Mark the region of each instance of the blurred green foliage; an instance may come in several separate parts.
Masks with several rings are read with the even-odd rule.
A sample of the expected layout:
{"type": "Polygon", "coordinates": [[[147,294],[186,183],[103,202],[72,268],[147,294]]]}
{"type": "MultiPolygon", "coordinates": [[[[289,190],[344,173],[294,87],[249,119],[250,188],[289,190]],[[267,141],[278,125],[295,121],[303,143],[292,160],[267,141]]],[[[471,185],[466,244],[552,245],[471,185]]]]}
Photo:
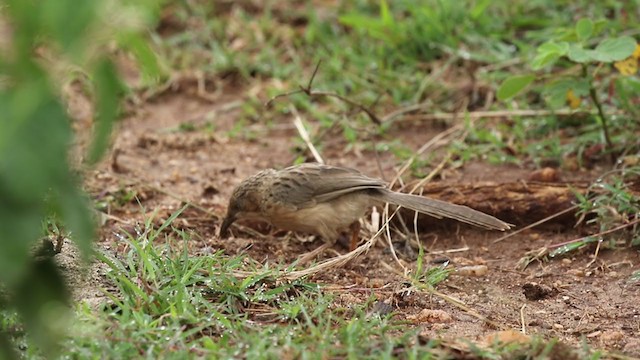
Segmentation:
{"type": "MultiPolygon", "coordinates": [[[[86,157],[88,164],[96,162],[105,151],[111,128],[119,113],[119,102],[125,91],[110,56],[108,45],[112,40],[140,57],[144,69],[150,74],[157,68],[144,39],[137,35],[158,14],[157,2],[51,0],[39,1],[7,0],[0,5],[0,17],[11,30],[2,35],[10,37],[0,56],[0,108],[2,112],[0,124],[0,286],[3,290],[2,309],[16,309],[27,330],[45,354],[53,354],[60,338],[68,295],[56,266],[51,259],[34,259],[32,255],[34,245],[42,235],[43,222],[50,221],[59,223],[88,259],[95,234],[91,206],[80,187],[80,179],[70,162],[70,148],[74,141],[72,122],[62,100],[60,78],[74,75],[57,73],[60,63],[79,70],[88,79],[92,98],[95,104],[93,143],[86,157]]],[[[0,346],[0,355],[12,357],[11,347],[0,346]]],[[[8,344],[11,334],[0,331],[0,342],[8,344]]]]}

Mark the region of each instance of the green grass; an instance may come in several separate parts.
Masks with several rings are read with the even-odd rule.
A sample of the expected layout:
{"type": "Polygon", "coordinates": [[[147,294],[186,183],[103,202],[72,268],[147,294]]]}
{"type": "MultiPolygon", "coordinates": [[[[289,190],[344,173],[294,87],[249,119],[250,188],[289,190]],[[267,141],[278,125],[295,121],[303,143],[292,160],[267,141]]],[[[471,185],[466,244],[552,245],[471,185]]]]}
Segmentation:
{"type": "MultiPolygon", "coordinates": [[[[368,117],[342,101],[326,97],[312,98],[299,94],[278,100],[270,110],[262,106],[268,98],[307,85],[316,63],[323,62],[311,88],[334,92],[366,106],[380,116],[403,106],[425,103],[428,113],[472,110],[485,105],[481,97],[473,100],[467,109],[461,109],[457,98],[468,96],[457,84],[469,83],[483,86],[495,93],[499,83],[511,75],[531,72],[531,61],[539,45],[550,39],[570,39],[576,18],[593,18],[595,26],[594,42],[611,34],[637,32],[628,19],[639,11],[630,1],[596,2],[517,1],[513,2],[424,0],[420,1],[345,1],[319,12],[308,1],[291,4],[284,12],[280,3],[267,0],[259,10],[240,5],[227,7],[208,2],[171,2],[174,30],[153,37],[157,50],[171,71],[195,69],[216,76],[237,72],[246,84],[278,79],[282,87],[265,86],[264,92],[249,96],[243,108],[243,118],[229,135],[249,139],[253,137],[246,125],[258,122],[268,124],[289,113],[290,104],[294,105],[323,131],[338,124],[348,148],[359,141],[366,148],[374,148],[371,135],[375,133],[376,144],[388,144],[394,153],[405,153],[394,132],[394,121],[380,125],[372,124],[368,117]],[[292,25],[298,20],[304,25],[292,25]]],[[[470,133],[463,143],[454,144],[452,150],[457,158],[466,160],[487,160],[493,163],[515,163],[529,161],[538,166],[551,163],[563,167],[567,158],[575,158],[580,166],[590,166],[589,159],[585,162],[582,155],[603,142],[599,120],[588,113],[594,109],[587,96],[583,96],[583,102],[574,115],[562,116],[508,117],[496,120],[480,120],[469,128],[470,133]]],[[[639,130],[633,98],[640,84],[635,77],[621,77],[607,67],[600,70],[594,84],[601,99],[606,99],[605,112],[623,111],[609,121],[616,154],[637,147],[634,134],[639,130]],[[609,82],[615,82],[616,92],[611,96],[609,82]]],[[[527,96],[504,102],[497,101],[484,110],[533,109],[546,110],[564,106],[564,95],[553,82],[575,73],[570,62],[561,61],[552,68],[537,73],[540,79],[547,79],[531,87],[527,96]]]]}
{"type": "MultiPolygon", "coordinates": [[[[127,358],[139,356],[158,358],[182,358],[190,356],[212,356],[218,358],[245,356],[253,358],[280,358],[286,355],[305,358],[316,358],[320,355],[347,357],[367,355],[373,358],[389,357],[396,352],[398,346],[416,341],[416,331],[404,329],[401,323],[392,321],[392,317],[367,316],[366,312],[374,298],[366,304],[342,308],[336,307],[331,293],[325,293],[318,285],[302,280],[293,282],[280,280],[276,277],[278,269],[262,266],[243,256],[229,257],[219,252],[205,256],[189,255],[186,250],[190,239],[184,232],[169,229],[171,218],[158,230],[145,229],[137,236],[128,236],[125,240],[131,249],[118,260],[105,254],[97,257],[109,265],[109,278],[116,284],[117,292],[109,293],[110,302],[97,312],[82,306],[78,308],[78,320],[65,344],[63,353],[106,358],[127,358]],[[241,277],[233,274],[240,269],[251,274],[241,277]]],[[[427,353],[436,343],[432,343],[401,351],[416,356],[427,353]]]]}
{"type": "MultiPolygon", "coordinates": [[[[189,255],[186,250],[190,238],[183,232],[170,228],[171,217],[159,230],[143,229],[140,235],[125,237],[130,250],[116,259],[104,254],[97,257],[109,266],[109,278],[116,286],[116,290],[107,293],[110,301],[97,311],[80,304],[77,308],[77,316],[63,345],[63,358],[128,358],[139,357],[175,359],[201,356],[215,358],[246,357],[260,359],[275,359],[284,357],[317,359],[322,358],[446,358],[452,351],[438,342],[419,337],[419,330],[393,318],[393,314],[383,316],[371,315],[369,311],[376,300],[373,296],[364,304],[337,306],[332,293],[313,283],[303,280],[293,282],[280,280],[276,276],[279,269],[266,267],[243,256],[229,257],[220,252],[209,255],[189,255]],[[251,274],[242,278],[233,274],[240,269],[251,274]]],[[[419,265],[414,279],[427,286],[435,285],[447,276],[439,269],[424,269],[419,265]]],[[[498,354],[523,352],[522,347],[496,345],[493,349],[471,350],[482,358],[490,358],[498,354]]],[[[15,318],[4,318],[4,328],[14,326],[15,318]]],[[[538,344],[528,351],[540,351],[538,344]]]]}
{"type": "MultiPolygon", "coordinates": [[[[75,318],[59,322],[66,327],[67,336],[61,345],[60,358],[131,358],[178,359],[198,357],[213,358],[233,358],[242,357],[260,359],[300,358],[305,359],[344,358],[371,358],[446,359],[461,353],[448,343],[420,336],[420,328],[397,319],[394,313],[381,315],[372,310],[379,299],[372,295],[363,303],[346,304],[336,299],[336,295],[319,285],[304,279],[289,281],[277,277],[282,266],[262,265],[244,256],[231,257],[219,252],[207,255],[189,254],[187,248],[191,239],[185,232],[172,228],[170,224],[181,212],[177,212],[156,229],[150,220],[134,234],[124,234],[121,238],[129,250],[115,256],[102,252],[96,258],[108,266],[108,278],[115,287],[103,285],[107,300],[96,310],[82,303],[76,305],[75,318]]],[[[530,344],[495,344],[489,347],[471,346],[463,352],[473,358],[536,356],[562,351],[571,354],[579,352],[556,342],[535,338],[530,344]]],[[[26,337],[19,318],[8,311],[0,311],[0,329],[11,335],[18,353],[25,358],[40,358],[44,356],[26,337]]],[[[417,288],[432,288],[447,277],[448,272],[442,268],[427,268],[419,261],[409,278],[417,288]]]]}

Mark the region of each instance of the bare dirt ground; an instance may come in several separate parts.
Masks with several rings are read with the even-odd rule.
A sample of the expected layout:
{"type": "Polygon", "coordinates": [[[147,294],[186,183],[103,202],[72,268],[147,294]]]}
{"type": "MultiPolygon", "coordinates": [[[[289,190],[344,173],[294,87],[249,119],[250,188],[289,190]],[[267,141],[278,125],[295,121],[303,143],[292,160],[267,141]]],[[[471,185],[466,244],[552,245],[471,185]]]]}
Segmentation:
{"type": "MultiPolygon", "coordinates": [[[[200,206],[216,216],[189,207],[174,224],[188,230],[191,235],[190,251],[201,254],[222,249],[229,255],[244,253],[261,262],[290,263],[299,255],[320,245],[319,240],[302,242],[284,233],[257,226],[266,235],[260,239],[235,230],[236,237],[222,241],[216,235],[231,190],[244,178],[264,168],[289,166],[295,157],[290,149],[300,141],[290,119],[279,119],[271,130],[259,122],[251,125],[257,136],[251,140],[226,136],[239,115],[239,108],[251,86],[229,83],[207,100],[194,96],[187,87],[168,91],[138,105],[119,124],[115,132],[112,150],[100,166],[86,174],[86,188],[95,200],[124,199],[133,194],[125,203],[107,208],[108,216],[101,228],[100,246],[119,252],[124,246],[115,234],[132,228],[155,212],[158,225],[186,202],[200,206]],[[177,131],[181,124],[190,123],[197,128],[207,122],[215,124],[215,131],[177,131]]],[[[454,274],[437,287],[440,291],[463,302],[470,308],[506,328],[555,337],[575,346],[585,341],[593,346],[640,356],[640,286],[627,282],[632,271],[640,261],[639,251],[626,248],[601,251],[593,263],[594,248],[573,252],[568,257],[533,263],[524,270],[517,270],[517,263],[527,252],[583,236],[571,220],[524,232],[497,244],[492,242],[502,234],[449,223],[437,224],[421,231],[421,240],[428,251],[426,261],[433,264],[447,259],[453,266],[486,265],[489,272],[481,276],[462,276],[454,274]],[[526,300],[523,291],[532,288],[544,291],[541,300],[526,300]],[[467,250],[443,254],[437,252],[462,248],[467,250]]],[[[335,268],[310,278],[338,294],[336,306],[348,306],[365,302],[372,295],[392,303],[397,319],[419,328],[425,337],[483,339],[499,330],[437,297],[414,292],[402,293],[406,280],[387,269],[383,264],[396,265],[387,246],[381,243],[366,254],[339,268],[335,268]]],[[[368,174],[389,179],[396,173],[396,160],[389,154],[366,151],[345,151],[344,139],[337,137],[323,142],[323,155],[329,163],[357,168],[368,174]]],[[[449,172],[445,182],[452,185],[488,181],[526,181],[533,168],[473,163],[449,172]]],[[[417,148],[443,130],[442,126],[424,122],[402,125],[391,130],[392,136],[417,148]]],[[[69,101],[78,128],[83,127],[88,104],[77,92],[69,101]]],[[[412,264],[412,256],[399,245],[398,252],[408,264],[412,264]]],[[[96,274],[76,287],[95,286],[96,274]]],[[[567,174],[576,179],[592,180],[591,174],[567,174]]],[[[346,253],[345,245],[336,245],[337,252],[346,253]]],[[[77,292],[95,295],[95,291],[76,289],[77,292]]],[[[529,223],[517,223],[521,228],[529,223]]]]}

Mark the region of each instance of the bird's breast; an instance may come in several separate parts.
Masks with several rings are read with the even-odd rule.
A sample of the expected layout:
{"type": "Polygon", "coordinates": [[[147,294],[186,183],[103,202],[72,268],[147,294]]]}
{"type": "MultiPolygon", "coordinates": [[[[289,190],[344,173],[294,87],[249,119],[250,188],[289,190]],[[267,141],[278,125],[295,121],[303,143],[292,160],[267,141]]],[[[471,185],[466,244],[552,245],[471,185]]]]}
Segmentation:
{"type": "Polygon", "coordinates": [[[297,209],[283,206],[278,207],[274,207],[265,213],[265,218],[275,226],[287,230],[317,234],[329,238],[337,236],[338,231],[344,229],[364,215],[371,203],[370,196],[362,192],[357,192],[343,195],[330,201],[318,203],[311,206],[297,209]]]}

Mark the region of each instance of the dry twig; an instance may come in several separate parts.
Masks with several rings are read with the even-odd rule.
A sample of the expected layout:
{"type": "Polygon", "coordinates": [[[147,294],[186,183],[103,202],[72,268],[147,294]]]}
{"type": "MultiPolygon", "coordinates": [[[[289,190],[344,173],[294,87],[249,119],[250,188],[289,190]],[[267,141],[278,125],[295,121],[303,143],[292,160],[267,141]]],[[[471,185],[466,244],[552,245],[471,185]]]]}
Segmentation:
{"type": "Polygon", "coordinates": [[[618,231],[636,224],[640,222],[640,218],[636,218],[635,220],[619,226],[615,228],[594,234],[582,237],[565,242],[551,245],[548,247],[552,248],[556,248],[578,242],[583,241],[589,238],[595,237],[599,237],[618,231]]]}
{"type": "Polygon", "coordinates": [[[312,90],[312,84],[322,61],[319,61],[306,87],[300,85],[298,90],[276,95],[265,103],[265,107],[270,107],[273,102],[279,98],[286,97],[299,93],[303,93],[310,97],[333,97],[357,108],[361,111],[367,114],[371,121],[378,125],[382,123],[378,116],[373,111],[367,107],[348,98],[333,92],[312,90]]]}

